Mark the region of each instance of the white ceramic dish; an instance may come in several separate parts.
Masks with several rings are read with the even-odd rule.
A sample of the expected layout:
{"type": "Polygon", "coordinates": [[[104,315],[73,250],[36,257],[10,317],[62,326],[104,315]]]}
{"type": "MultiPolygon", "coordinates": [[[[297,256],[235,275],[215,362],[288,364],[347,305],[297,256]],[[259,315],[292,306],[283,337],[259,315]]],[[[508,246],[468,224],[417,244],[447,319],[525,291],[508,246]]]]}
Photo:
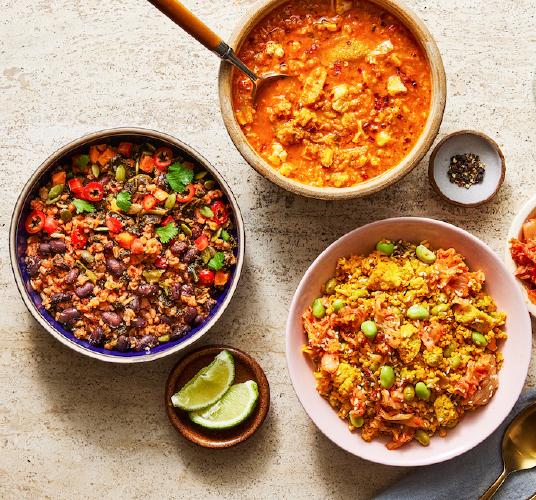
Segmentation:
{"type": "MultiPolygon", "coordinates": [[[[520,238],[524,222],[531,216],[536,216],[536,196],[534,196],[526,202],[514,218],[509,230],[505,252],[505,263],[512,275],[515,275],[516,267],[517,267],[510,254],[509,243],[512,238],[520,238]]],[[[532,316],[536,318],[536,304],[532,303],[529,298],[525,287],[521,281],[516,279],[521,289],[526,301],[527,307],[532,316]]]]}
{"type": "Polygon", "coordinates": [[[303,407],[318,428],[333,442],[350,453],[378,463],[400,466],[420,466],[444,461],[471,449],[491,434],[507,416],[518,398],[524,384],[530,360],[532,336],[530,319],[526,309],[523,296],[514,278],[494,252],[478,239],[462,229],[443,222],[430,219],[409,217],[382,220],[356,229],[333,243],[314,261],[301,280],[291,304],[286,330],[286,355],[289,372],[294,388],[303,407]],[[357,433],[351,433],[326,400],[316,392],[312,366],[307,356],[300,351],[305,341],[301,318],[303,312],[318,295],[322,284],[333,275],[338,257],[354,254],[366,254],[372,251],[377,241],[383,238],[402,239],[412,241],[429,240],[434,248],[443,247],[453,247],[464,255],[471,269],[481,269],[486,275],[486,291],[495,298],[499,308],[507,313],[506,331],[510,335],[501,348],[505,359],[503,367],[499,373],[499,388],[489,404],[465,416],[458,426],[451,430],[445,438],[434,438],[427,448],[414,443],[393,451],[388,450],[383,441],[365,442],[357,433]]]}
{"type": "Polygon", "coordinates": [[[445,137],[436,146],[431,154],[429,168],[429,179],[433,188],[442,198],[451,203],[459,206],[472,207],[481,205],[493,199],[503,183],[505,175],[505,162],[504,157],[498,145],[488,136],[480,132],[468,130],[461,130],[445,137]],[[457,185],[450,181],[447,174],[451,158],[457,154],[473,153],[477,154],[486,166],[483,182],[472,186],[468,189],[457,185]]]}

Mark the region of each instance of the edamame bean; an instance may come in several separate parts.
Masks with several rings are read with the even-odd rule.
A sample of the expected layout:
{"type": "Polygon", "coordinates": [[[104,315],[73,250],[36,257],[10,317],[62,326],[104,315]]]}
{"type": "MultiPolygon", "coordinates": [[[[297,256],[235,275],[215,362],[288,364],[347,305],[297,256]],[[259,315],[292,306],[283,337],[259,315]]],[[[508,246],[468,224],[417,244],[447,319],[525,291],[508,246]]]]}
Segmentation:
{"type": "Polygon", "coordinates": [[[387,365],[383,365],[380,370],[380,383],[384,388],[388,389],[392,387],[395,382],[395,373],[393,367],[387,365]]]}
{"type": "Polygon", "coordinates": [[[420,429],[417,429],[414,436],[417,441],[423,446],[428,446],[430,442],[430,438],[428,434],[424,430],[420,429]]]}
{"type": "Polygon", "coordinates": [[[332,306],[334,311],[337,312],[345,306],[346,304],[344,300],[338,298],[333,301],[332,306]]]}
{"type": "Polygon", "coordinates": [[[171,193],[166,199],[164,206],[167,210],[170,210],[174,208],[176,201],[176,193],[171,193]]]}
{"type": "Polygon", "coordinates": [[[335,289],[337,285],[337,281],[336,278],[331,278],[325,283],[324,287],[325,293],[331,295],[334,293],[335,293],[335,289]]]}
{"type": "Polygon", "coordinates": [[[419,399],[426,401],[430,399],[431,393],[430,389],[428,388],[424,382],[418,382],[415,386],[415,393],[419,399]]]}
{"type": "Polygon", "coordinates": [[[360,416],[355,416],[351,414],[350,413],[350,417],[349,417],[351,425],[357,428],[359,428],[363,426],[364,424],[364,418],[360,416]]]}
{"type": "Polygon", "coordinates": [[[455,369],[458,368],[461,363],[461,356],[456,354],[456,355],[451,356],[451,357],[449,360],[449,365],[451,369],[455,369]]]}
{"type": "Polygon", "coordinates": [[[60,213],[60,217],[63,222],[68,222],[72,220],[72,213],[67,209],[62,209],[60,213]]]}
{"type": "Polygon", "coordinates": [[[431,309],[431,314],[435,316],[438,316],[439,314],[447,312],[449,310],[449,306],[446,304],[441,303],[439,304],[438,304],[431,309]]]}
{"type": "Polygon", "coordinates": [[[98,178],[100,174],[100,169],[98,165],[97,164],[93,164],[91,167],[91,169],[92,173],[95,178],[98,178]]]}
{"type": "Polygon", "coordinates": [[[325,308],[320,298],[318,298],[313,301],[312,306],[312,312],[313,316],[319,319],[323,318],[325,315],[325,308]]]}
{"type": "Polygon", "coordinates": [[[414,400],[415,396],[415,390],[413,386],[409,385],[405,386],[403,392],[404,399],[406,402],[410,402],[414,400]]]}
{"type": "Polygon", "coordinates": [[[376,250],[385,255],[390,256],[394,252],[395,246],[393,243],[386,241],[379,241],[376,246],[376,250]]]}
{"type": "Polygon", "coordinates": [[[480,347],[485,347],[488,343],[488,342],[485,336],[478,332],[472,332],[472,333],[471,337],[474,344],[480,347]]]}
{"type": "Polygon", "coordinates": [[[436,257],[435,253],[423,245],[418,245],[416,248],[416,255],[418,259],[427,264],[432,264],[436,261],[436,257]]]}
{"type": "Polygon", "coordinates": [[[375,322],[371,320],[366,320],[368,321],[364,321],[361,325],[361,330],[366,337],[370,339],[374,339],[377,333],[377,327],[375,322]]]}
{"type": "Polygon", "coordinates": [[[126,170],[124,166],[123,165],[119,165],[116,170],[116,180],[121,182],[125,180],[126,176],[126,170]]]}
{"type": "Polygon", "coordinates": [[[359,289],[355,290],[351,293],[350,300],[355,300],[358,298],[367,297],[369,294],[368,290],[364,289],[359,289]]]}
{"type": "Polygon", "coordinates": [[[51,200],[57,198],[62,193],[64,188],[64,184],[58,184],[53,186],[50,190],[48,194],[48,199],[51,200]]]}
{"type": "Polygon", "coordinates": [[[407,310],[407,316],[411,319],[419,319],[417,320],[427,319],[429,316],[429,312],[428,307],[421,304],[416,304],[412,306],[407,310]]]}
{"type": "Polygon", "coordinates": [[[221,237],[223,241],[227,242],[230,241],[230,235],[227,231],[223,229],[221,233],[221,237]]]}

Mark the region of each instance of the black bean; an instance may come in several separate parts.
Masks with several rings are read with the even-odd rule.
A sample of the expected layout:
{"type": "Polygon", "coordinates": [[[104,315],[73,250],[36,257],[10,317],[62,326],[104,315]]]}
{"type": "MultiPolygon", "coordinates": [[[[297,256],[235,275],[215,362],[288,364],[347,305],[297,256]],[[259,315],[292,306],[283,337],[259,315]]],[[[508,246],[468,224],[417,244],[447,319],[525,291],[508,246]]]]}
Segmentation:
{"type": "Polygon", "coordinates": [[[68,308],[59,313],[57,319],[59,322],[67,326],[73,325],[80,317],[80,313],[77,309],[73,307],[74,308],[68,308]]]}
{"type": "Polygon", "coordinates": [[[79,269],[77,268],[72,268],[67,274],[64,279],[65,283],[68,284],[73,284],[77,279],[80,273],[79,269]]]}
{"type": "Polygon", "coordinates": [[[162,323],[170,325],[172,324],[172,319],[168,316],[164,314],[163,314],[161,315],[160,316],[160,323],[162,323]]]}
{"type": "Polygon", "coordinates": [[[192,328],[188,325],[178,325],[173,328],[173,329],[170,336],[170,340],[177,340],[185,336],[191,329],[192,328]]]}
{"type": "Polygon", "coordinates": [[[30,256],[26,258],[26,265],[28,274],[32,277],[36,277],[39,273],[39,269],[41,264],[41,259],[37,256],[30,256]]]}
{"type": "Polygon", "coordinates": [[[104,338],[104,334],[103,330],[99,327],[96,327],[90,335],[88,341],[92,346],[96,347],[102,345],[104,338]]]}
{"type": "Polygon", "coordinates": [[[190,247],[186,253],[182,256],[181,260],[186,263],[188,263],[192,262],[196,258],[199,253],[199,250],[195,247],[190,247]]]}
{"type": "Polygon", "coordinates": [[[172,284],[170,292],[171,293],[171,297],[175,300],[179,300],[181,296],[181,287],[180,283],[176,283],[178,282],[172,284]]]}
{"type": "Polygon", "coordinates": [[[124,265],[121,262],[114,258],[109,258],[107,259],[106,260],[106,267],[109,272],[115,277],[120,277],[123,273],[125,269],[124,265]]]}
{"type": "Polygon", "coordinates": [[[75,289],[75,291],[76,295],[80,298],[84,298],[89,296],[93,292],[94,286],[91,282],[86,282],[86,283],[75,289]]]}
{"type": "Polygon", "coordinates": [[[167,181],[165,174],[161,174],[157,176],[155,180],[155,184],[159,187],[164,190],[166,190],[170,187],[167,181]]]}
{"type": "Polygon", "coordinates": [[[194,326],[198,326],[204,321],[205,317],[204,315],[200,314],[198,314],[195,318],[193,322],[193,323],[194,326]]]}
{"type": "Polygon", "coordinates": [[[156,295],[157,291],[158,290],[156,285],[152,284],[145,283],[138,286],[137,291],[139,295],[147,297],[156,295]]]}
{"type": "Polygon", "coordinates": [[[145,319],[141,317],[136,317],[132,323],[132,325],[136,328],[143,328],[145,327],[147,323],[145,319]]]}
{"type": "Polygon", "coordinates": [[[51,245],[48,243],[40,243],[39,246],[39,253],[42,255],[47,255],[51,253],[51,245]]]}
{"type": "Polygon", "coordinates": [[[137,351],[141,351],[145,349],[155,347],[158,343],[157,339],[155,336],[151,335],[145,335],[145,336],[138,340],[135,348],[137,351]]]}
{"type": "Polygon", "coordinates": [[[107,312],[103,312],[101,316],[103,321],[108,324],[111,328],[116,328],[121,324],[122,320],[121,316],[114,312],[110,312],[106,311],[107,312]]]}
{"type": "Polygon", "coordinates": [[[184,241],[176,240],[170,248],[171,252],[175,255],[180,255],[184,254],[188,247],[188,244],[184,241]]]}
{"type": "Polygon", "coordinates": [[[187,306],[182,312],[182,316],[186,324],[192,324],[196,317],[198,313],[196,308],[191,306],[187,306]]]}
{"type": "Polygon", "coordinates": [[[51,296],[50,300],[52,304],[59,304],[59,303],[67,301],[71,299],[71,294],[69,293],[64,293],[60,292],[55,294],[51,296]]]}
{"type": "Polygon", "coordinates": [[[195,239],[202,235],[202,228],[199,224],[195,223],[191,225],[192,237],[194,239],[195,239]]]}
{"type": "Polygon", "coordinates": [[[107,241],[104,245],[103,250],[104,248],[104,252],[111,252],[114,246],[113,242],[111,241],[107,241]]]}
{"type": "Polygon", "coordinates": [[[56,239],[55,239],[50,242],[50,247],[53,253],[65,253],[67,248],[66,245],[63,241],[56,239]]]}
{"type": "Polygon", "coordinates": [[[137,312],[140,308],[140,300],[138,296],[134,296],[132,300],[130,301],[129,306],[133,311],[137,312]]]}
{"type": "Polygon", "coordinates": [[[116,345],[116,350],[122,352],[126,352],[130,347],[130,343],[127,337],[122,335],[118,337],[116,345]]]}

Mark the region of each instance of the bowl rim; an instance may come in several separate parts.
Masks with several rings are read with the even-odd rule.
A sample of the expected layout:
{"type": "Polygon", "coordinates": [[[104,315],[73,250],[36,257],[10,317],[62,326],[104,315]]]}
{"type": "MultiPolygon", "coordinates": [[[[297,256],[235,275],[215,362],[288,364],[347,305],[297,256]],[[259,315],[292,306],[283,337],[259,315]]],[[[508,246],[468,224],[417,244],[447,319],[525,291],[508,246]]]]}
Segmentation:
{"type": "MultiPolygon", "coordinates": [[[[349,444],[350,440],[343,443],[334,440],[318,421],[316,415],[312,415],[307,409],[309,405],[305,400],[305,392],[294,382],[294,377],[299,370],[294,359],[295,355],[292,351],[291,339],[295,334],[292,324],[293,317],[303,311],[298,311],[298,298],[306,289],[305,285],[309,276],[313,274],[313,267],[328,255],[344,240],[350,238],[356,233],[372,227],[391,224],[395,222],[399,224],[410,223],[423,223],[435,225],[441,229],[452,231],[462,235],[473,243],[486,250],[498,265],[502,264],[500,257],[494,252],[481,240],[467,231],[444,221],[426,217],[397,217],[378,220],[353,229],[336,240],[320,253],[309,266],[300,281],[292,298],[285,328],[285,354],[287,369],[293,388],[304,411],[322,433],[335,444],[351,454],[373,462],[388,465],[405,467],[429,465],[446,461],[464,453],[475,447],[490,436],[500,425],[508,415],[519,397],[528,374],[532,341],[532,335],[527,336],[528,344],[528,360],[521,374],[522,380],[517,389],[509,407],[503,407],[491,430],[479,436],[475,441],[465,445],[458,446],[452,451],[444,452],[438,456],[425,459],[413,459],[407,456],[403,456],[403,463],[397,457],[396,451],[386,458],[378,458],[366,453],[358,454],[349,444]]],[[[530,327],[530,317],[527,312],[527,323],[530,327]]],[[[317,391],[314,387],[306,389],[308,391],[317,391]]],[[[338,419],[337,413],[333,410],[333,417],[338,419]]],[[[522,296],[518,291],[520,301],[522,296]]]]}
{"type": "MultiPolygon", "coordinates": [[[[432,92],[429,115],[424,128],[413,148],[398,165],[375,177],[354,186],[342,188],[328,187],[314,187],[285,177],[268,164],[249,144],[235,118],[232,107],[231,86],[232,66],[222,59],[219,72],[218,86],[220,109],[225,126],[232,141],[242,156],[259,174],[280,187],[295,194],[318,199],[333,200],[349,199],[369,195],[381,190],[395,183],[411,172],[424,157],[431,147],[439,132],[445,109],[447,93],[445,69],[439,49],[432,35],[420,17],[401,0],[367,0],[394,14],[412,34],[426,55],[431,70],[432,92]]],[[[260,0],[242,19],[233,32],[229,40],[229,45],[238,50],[249,32],[260,20],[274,9],[290,0],[260,0]]]]}
{"type": "Polygon", "coordinates": [[[536,214],[536,195],[532,195],[523,205],[513,218],[509,229],[505,247],[504,256],[505,264],[514,277],[521,289],[526,302],[527,307],[531,315],[536,319],[536,304],[530,301],[526,288],[522,282],[514,275],[517,268],[517,266],[511,257],[509,241],[514,238],[519,238],[524,223],[532,214],[536,214]]]}
{"type": "Polygon", "coordinates": [[[503,153],[497,142],[483,132],[471,129],[462,129],[448,134],[439,141],[434,148],[430,156],[428,170],[429,182],[436,193],[444,200],[453,205],[461,207],[477,207],[486,204],[496,197],[505,180],[506,170],[506,161],[503,153]],[[494,191],[487,198],[477,202],[471,203],[463,203],[450,198],[439,188],[434,174],[436,157],[441,148],[451,139],[461,135],[472,135],[484,140],[495,150],[499,157],[501,164],[501,175],[494,191]]]}
{"type": "Polygon", "coordinates": [[[9,232],[9,250],[11,267],[19,293],[28,310],[39,324],[56,339],[69,348],[88,357],[111,363],[122,364],[142,363],[156,360],[183,350],[201,338],[214,326],[228,306],[235,292],[243,269],[245,250],[245,233],[242,215],[235,197],[226,181],[214,166],[196,150],[182,141],[168,134],[154,130],[136,127],[118,127],[89,133],[72,141],[61,147],[45,159],[27,180],[19,194],[12,213],[9,232]],[[178,149],[194,158],[215,177],[225,193],[232,207],[237,229],[238,239],[237,260],[230,285],[222,302],[207,322],[193,335],[180,343],[156,353],[152,352],[138,356],[121,356],[101,353],[76,343],[65,336],[60,332],[42,316],[28,294],[24,284],[18,262],[17,247],[17,238],[18,222],[28,197],[35,186],[48,171],[61,159],[77,148],[100,139],[104,140],[125,135],[154,139],[174,145],[178,149]]]}

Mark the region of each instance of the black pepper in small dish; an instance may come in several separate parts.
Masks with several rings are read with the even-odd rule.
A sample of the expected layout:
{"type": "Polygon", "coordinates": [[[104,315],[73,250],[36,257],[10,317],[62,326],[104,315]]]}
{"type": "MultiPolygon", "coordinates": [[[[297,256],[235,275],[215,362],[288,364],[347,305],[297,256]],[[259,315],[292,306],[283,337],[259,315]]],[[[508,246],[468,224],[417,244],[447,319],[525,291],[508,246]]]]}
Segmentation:
{"type": "Polygon", "coordinates": [[[451,157],[450,163],[447,174],[451,182],[461,187],[468,189],[475,184],[482,183],[484,178],[486,165],[480,160],[479,156],[473,153],[464,153],[466,154],[456,155],[451,157]]]}

